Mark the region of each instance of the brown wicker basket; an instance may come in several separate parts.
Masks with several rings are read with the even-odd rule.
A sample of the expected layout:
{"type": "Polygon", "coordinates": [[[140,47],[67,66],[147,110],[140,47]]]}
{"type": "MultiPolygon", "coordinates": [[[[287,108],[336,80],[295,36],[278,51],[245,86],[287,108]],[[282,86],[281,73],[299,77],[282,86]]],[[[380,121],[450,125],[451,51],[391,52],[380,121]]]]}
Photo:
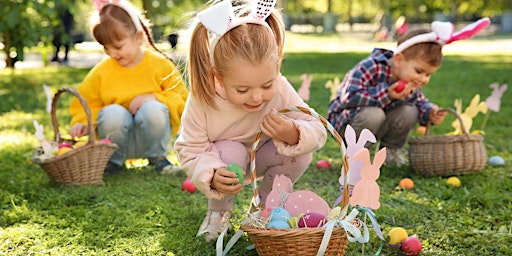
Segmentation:
{"type": "Polygon", "coordinates": [[[78,98],[87,116],[89,135],[89,139],[86,144],[62,155],[42,159],[38,157],[42,152],[40,148],[35,150],[32,158],[34,163],[39,164],[44,170],[52,181],[68,185],[102,185],[104,169],[110,158],[118,148],[115,144],[111,144],[95,141],[96,137],[91,115],[90,110],[86,102],[79,93],[75,90],[67,88],[60,88],[53,98],[51,112],[52,124],[55,136],[55,141],[59,143],[65,141],[60,135],[56,114],[58,97],[64,92],[69,92],[78,98]]]}
{"type": "Polygon", "coordinates": [[[461,118],[457,112],[451,109],[443,109],[455,115],[461,126],[463,133],[462,135],[444,135],[434,136],[428,135],[430,127],[428,124],[424,136],[413,138],[409,141],[410,146],[409,151],[409,159],[412,169],[421,174],[429,176],[437,175],[442,176],[446,176],[464,174],[471,174],[480,172],[485,166],[487,161],[487,155],[482,136],[468,133],[463,123],[461,118]]]}
{"type": "MultiPolygon", "coordinates": [[[[297,228],[287,229],[263,228],[248,224],[241,225],[241,229],[246,232],[253,243],[259,255],[281,255],[286,256],[301,255],[317,255],[326,229],[321,227],[315,228],[297,228]]],[[[346,232],[343,228],[338,227],[333,229],[331,236],[326,249],[324,255],[345,255],[346,250],[348,243],[346,232]]],[[[282,112],[299,111],[317,117],[331,133],[341,147],[343,144],[341,136],[335,131],[325,118],[311,111],[310,109],[301,107],[292,108],[279,111],[282,112]]],[[[251,155],[251,179],[253,183],[254,197],[258,196],[256,184],[255,165],[255,149],[262,135],[260,131],[256,136],[251,155]]],[[[348,204],[348,200],[343,200],[341,205],[348,204]]],[[[344,193],[348,196],[348,189],[344,193]]],[[[252,205],[258,209],[259,206],[252,205]]],[[[349,199],[345,196],[344,199],[349,199]]]]}

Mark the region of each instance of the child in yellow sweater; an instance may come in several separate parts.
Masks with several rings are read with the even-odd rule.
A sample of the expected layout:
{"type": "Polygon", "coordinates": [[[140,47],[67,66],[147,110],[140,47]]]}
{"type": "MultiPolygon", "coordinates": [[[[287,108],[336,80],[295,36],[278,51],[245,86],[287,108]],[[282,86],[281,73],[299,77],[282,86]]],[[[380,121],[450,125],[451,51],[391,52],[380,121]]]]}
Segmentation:
{"type": "MultiPolygon", "coordinates": [[[[111,174],[124,169],[124,163],[127,158],[147,158],[156,171],[163,173],[173,173],[180,169],[168,161],[166,157],[167,149],[171,136],[177,133],[188,92],[180,74],[173,63],[154,46],[148,27],[135,7],[125,1],[104,4],[97,0],[97,6],[99,10],[99,21],[92,29],[92,35],[98,42],[104,46],[104,51],[109,57],[97,64],[87,75],[77,90],[86,101],[91,111],[92,118],[100,138],[108,138],[120,147],[111,158],[105,170],[105,174],[111,174]],[[156,51],[142,47],[146,39],[156,51]]],[[[70,134],[73,138],[88,135],[86,114],[76,97],[69,108],[72,116],[70,134]]]]}

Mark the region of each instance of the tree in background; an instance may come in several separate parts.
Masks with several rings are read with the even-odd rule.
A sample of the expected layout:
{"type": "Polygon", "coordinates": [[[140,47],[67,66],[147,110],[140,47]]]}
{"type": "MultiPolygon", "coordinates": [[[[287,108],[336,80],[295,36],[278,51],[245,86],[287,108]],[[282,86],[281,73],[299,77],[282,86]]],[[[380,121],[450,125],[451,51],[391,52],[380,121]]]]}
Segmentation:
{"type": "Polygon", "coordinates": [[[6,67],[14,67],[14,63],[19,60],[23,60],[24,56],[24,47],[29,47],[37,45],[41,40],[41,38],[51,38],[52,34],[52,17],[55,18],[55,14],[51,6],[53,6],[53,1],[45,0],[34,1],[32,0],[2,0],[0,5],[4,9],[0,18],[0,39],[3,46],[2,50],[6,57],[6,67]]]}

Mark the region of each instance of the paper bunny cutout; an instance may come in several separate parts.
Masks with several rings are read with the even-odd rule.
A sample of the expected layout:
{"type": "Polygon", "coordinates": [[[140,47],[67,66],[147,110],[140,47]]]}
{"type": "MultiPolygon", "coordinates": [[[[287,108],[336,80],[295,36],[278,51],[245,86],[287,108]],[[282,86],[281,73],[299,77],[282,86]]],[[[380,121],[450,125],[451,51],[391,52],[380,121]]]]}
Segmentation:
{"type": "Polygon", "coordinates": [[[500,109],[501,99],[502,96],[507,89],[508,85],[504,84],[500,87],[499,83],[492,83],[490,86],[493,90],[491,95],[487,98],[485,102],[489,110],[493,111],[494,112],[499,112],[500,109]]]}
{"type": "Polygon", "coordinates": [[[39,140],[44,153],[44,155],[51,155],[52,151],[55,147],[48,141],[46,139],[44,135],[44,128],[42,124],[39,124],[37,120],[33,120],[33,124],[35,129],[35,137],[39,140]]]}
{"type": "Polygon", "coordinates": [[[449,22],[445,22],[435,21],[431,23],[432,32],[418,35],[408,39],[401,43],[394,51],[395,54],[403,51],[411,46],[419,43],[428,42],[436,42],[442,45],[450,44],[455,41],[467,39],[472,37],[479,33],[482,30],[490,25],[490,19],[486,17],[478,20],[469,25],[463,28],[459,31],[454,33],[454,25],[449,22]]]}
{"type": "MultiPolygon", "coordinates": [[[[348,183],[352,185],[356,184],[361,178],[360,172],[363,165],[362,162],[354,158],[354,155],[362,149],[366,147],[364,146],[369,142],[375,143],[376,139],[375,135],[368,129],[363,129],[359,136],[359,140],[356,140],[356,134],[354,129],[348,124],[345,130],[345,140],[347,144],[346,147],[346,153],[348,157],[348,163],[349,167],[348,174],[348,183]]],[[[344,183],[345,177],[345,164],[341,171],[341,175],[339,179],[340,186],[340,190],[343,194],[344,183]]],[[[342,198],[341,194],[336,200],[334,206],[341,202],[342,198]]]]}
{"type": "Polygon", "coordinates": [[[287,176],[283,175],[276,175],[273,182],[273,186],[271,192],[268,194],[265,205],[266,208],[281,207],[288,211],[292,217],[301,214],[313,212],[328,216],[330,209],[326,201],[313,192],[306,190],[301,190],[293,192],[293,184],[287,176]]]}
{"type": "Polygon", "coordinates": [[[380,175],[380,168],[384,162],[386,158],[386,148],[383,148],[376,153],[374,159],[373,164],[371,163],[369,150],[367,148],[363,148],[352,157],[357,160],[361,160],[363,164],[361,171],[361,178],[355,185],[351,196],[349,202],[350,205],[355,206],[357,205],[373,209],[378,209],[380,206],[379,198],[380,196],[380,189],[376,181],[380,175]]]}
{"type": "Polygon", "coordinates": [[[300,78],[302,81],[301,87],[298,89],[298,93],[301,98],[305,101],[308,101],[310,98],[310,89],[311,83],[313,79],[313,75],[309,75],[305,73],[301,75],[300,78]]]}
{"type": "MultiPolygon", "coordinates": [[[[352,157],[362,149],[366,147],[364,146],[369,142],[375,143],[376,139],[375,135],[368,129],[363,129],[360,134],[358,140],[356,140],[356,134],[354,129],[348,124],[345,130],[346,152],[348,156],[349,168],[348,172],[349,176],[349,184],[355,184],[361,179],[360,173],[362,166],[362,162],[357,160],[352,157]]],[[[344,172],[342,170],[342,174],[339,180],[341,185],[343,185],[344,172]]]]}
{"type": "MultiPolygon", "coordinates": [[[[467,132],[470,131],[473,123],[473,119],[479,112],[486,113],[487,111],[487,106],[485,102],[480,102],[480,95],[476,94],[473,98],[468,106],[465,111],[461,113],[462,105],[462,100],[455,100],[454,104],[457,112],[460,116],[463,124],[467,132]]],[[[459,120],[454,120],[452,123],[452,127],[455,128],[454,135],[459,135],[463,133],[459,120]]]]}
{"type": "MultiPolygon", "coordinates": [[[[337,95],[338,86],[340,85],[340,79],[337,77],[336,77],[332,80],[330,80],[326,82],[325,87],[326,88],[330,89],[330,98],[329,100],[331,101],[335,99],[337,95]]],[[[340,97],[341,98],[343,95],[340,96],[340,97]]]]}
{"type": "Polygon", "coordinates": [[[52,105],[53,95],[50,89],[47,85],[43,85],[43,89],[45,93],[46,99],[46,111],[47,113],[51,113],[51,109],[52,105]]]}

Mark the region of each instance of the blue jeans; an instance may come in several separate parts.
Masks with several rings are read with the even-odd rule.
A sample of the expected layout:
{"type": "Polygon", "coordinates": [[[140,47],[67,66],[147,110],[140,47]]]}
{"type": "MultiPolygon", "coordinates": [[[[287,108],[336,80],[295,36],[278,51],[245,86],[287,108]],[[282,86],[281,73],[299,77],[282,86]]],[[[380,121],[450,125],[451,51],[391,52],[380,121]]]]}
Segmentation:
{"type": "Polygon", "coordinates": [[[148,101],[141,106],[134,116],[125,107],[115,104],[104,107],[98,114],[97,127],[99,138],[108,138],[118,145],[119,149],[114,153],[110,160],[112,162],[119,165],[123,165],[127,158],[145,158],[163,156],[167,156],[167,147],[170,141],[171,128],[168,109],[165,105],[157,101],[148,101]]]}

